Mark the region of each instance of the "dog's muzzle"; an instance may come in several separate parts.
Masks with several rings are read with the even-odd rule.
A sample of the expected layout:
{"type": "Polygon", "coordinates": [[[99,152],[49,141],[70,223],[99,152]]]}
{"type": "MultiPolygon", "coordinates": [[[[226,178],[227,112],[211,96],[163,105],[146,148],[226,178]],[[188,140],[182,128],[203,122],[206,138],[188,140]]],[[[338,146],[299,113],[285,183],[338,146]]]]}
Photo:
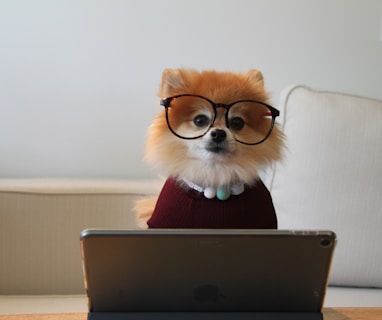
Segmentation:
{"type": "Polygon", "coordinates": [[[216,129],[212,131],[211,130],[210,136],[211,134],[212,141],[216,143],[220,143],[224,141],[225,140],[227,135],[225,131],[221,129],[216,129]]]}
{"type": "Polygon", "coordinates": [[[206,148],[208,151],[216,153],[225,152],[227,148],[227,144],[226,140],[227,134],[225,130],[219,129],[215,129],[211,131],[210,135],[212,140],[208,143],[206,148]]]}

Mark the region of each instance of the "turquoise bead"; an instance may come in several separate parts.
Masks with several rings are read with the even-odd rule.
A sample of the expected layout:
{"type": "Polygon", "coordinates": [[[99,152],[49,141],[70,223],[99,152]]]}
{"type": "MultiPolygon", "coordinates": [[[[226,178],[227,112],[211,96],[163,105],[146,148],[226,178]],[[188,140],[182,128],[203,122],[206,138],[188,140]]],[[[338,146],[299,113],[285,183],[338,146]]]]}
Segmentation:
{"type": "Polygon", "coordinates": [[[216,197],[220,200],[226,200],[230,197],[231,193],[229,187],[225,186],[222,186],[217,188],[216,197]]]}

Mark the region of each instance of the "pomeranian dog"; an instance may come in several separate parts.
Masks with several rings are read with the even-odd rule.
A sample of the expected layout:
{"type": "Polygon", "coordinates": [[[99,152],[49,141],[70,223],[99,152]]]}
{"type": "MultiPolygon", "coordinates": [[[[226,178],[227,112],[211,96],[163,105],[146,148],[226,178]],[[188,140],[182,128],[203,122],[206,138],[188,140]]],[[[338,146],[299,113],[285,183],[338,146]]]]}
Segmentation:
{"type": "Polygon", "coordinates": [[[165,170],[168,177],[158,197],[154,199],[142,199],[137,202],[135,208],[141,226],[152,228],[244,228],[277,229],[277,219],[270,194],[259,177],[259,171],[281,159],[282,155],[284,136],[274,121],[280,112],[268,104],[268,95],[264,87],[262,72],[254,70],[244,73],[205,71],[200,72],[188,69],[167,69],[163,72],[159,95],[162,109],[149,128],[144,160],[165,170]]]}

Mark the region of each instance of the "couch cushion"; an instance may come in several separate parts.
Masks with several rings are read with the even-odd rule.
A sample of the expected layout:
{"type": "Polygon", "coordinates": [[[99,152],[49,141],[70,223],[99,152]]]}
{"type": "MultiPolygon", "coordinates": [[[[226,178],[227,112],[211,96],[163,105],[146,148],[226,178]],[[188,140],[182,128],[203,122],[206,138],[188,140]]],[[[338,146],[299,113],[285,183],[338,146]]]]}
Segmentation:
{"type": "Polygon", "coordinates": [[[137,228],[135,214],[131,211],[136,200],[159,192],[162,184],[162,180],[105,180],[61,179],[0,179],[0,295],[61,294],[76,294],[85,292],[84,288],[79,240],[80,233],[84,228],[133,229],[137,228]]]}
{"type": "Polygon", "coordinates": [[[270,186],[279,221],[279,229],[331,229],[337,233],[338,239],[330,280],[331,285],[382,287],[382,253],[381,249],[382,237],[382,102],[350,95],[327,92],[318,92],[302,86],[294,86],[284,90],[280,107],[283,116],[282,125],[287,138],[288,147],[284,162],[275,167],[270,186]]]}
{"type": "Polygon", "coordinates": [[[163,179],[142,180],[124,179],[115,180],[105,179],[101,180],[93,179],[54,179],[50,178],[44,179],[0,179],[0,192],[26,193],[33,194],[59,194],[63,195],[78,194],[91,194],[95,195],[102,194],[124,194],[145,195],[158,194],[163,184],[163,179]]]}

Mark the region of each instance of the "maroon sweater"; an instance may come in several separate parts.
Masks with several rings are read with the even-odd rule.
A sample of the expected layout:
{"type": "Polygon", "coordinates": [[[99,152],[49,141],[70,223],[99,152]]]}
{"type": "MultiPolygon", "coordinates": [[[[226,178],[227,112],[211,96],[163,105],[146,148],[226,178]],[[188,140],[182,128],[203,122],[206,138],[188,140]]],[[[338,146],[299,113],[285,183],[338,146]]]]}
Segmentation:
{"type": "Polygon", "coordinates": [[[150,228],[201,228],[254,229],[277,229],[277,219],[271,196],[261,180],[258,180],[252,187],[246,188],[242,194],[238,195],[232,195],[228,200],[210,199],[205,198],[203,194],[195,190],[179,185],[174,179],[169,178],[164,185],[160,194],[152,216],[147,223],[150,228]]]}

